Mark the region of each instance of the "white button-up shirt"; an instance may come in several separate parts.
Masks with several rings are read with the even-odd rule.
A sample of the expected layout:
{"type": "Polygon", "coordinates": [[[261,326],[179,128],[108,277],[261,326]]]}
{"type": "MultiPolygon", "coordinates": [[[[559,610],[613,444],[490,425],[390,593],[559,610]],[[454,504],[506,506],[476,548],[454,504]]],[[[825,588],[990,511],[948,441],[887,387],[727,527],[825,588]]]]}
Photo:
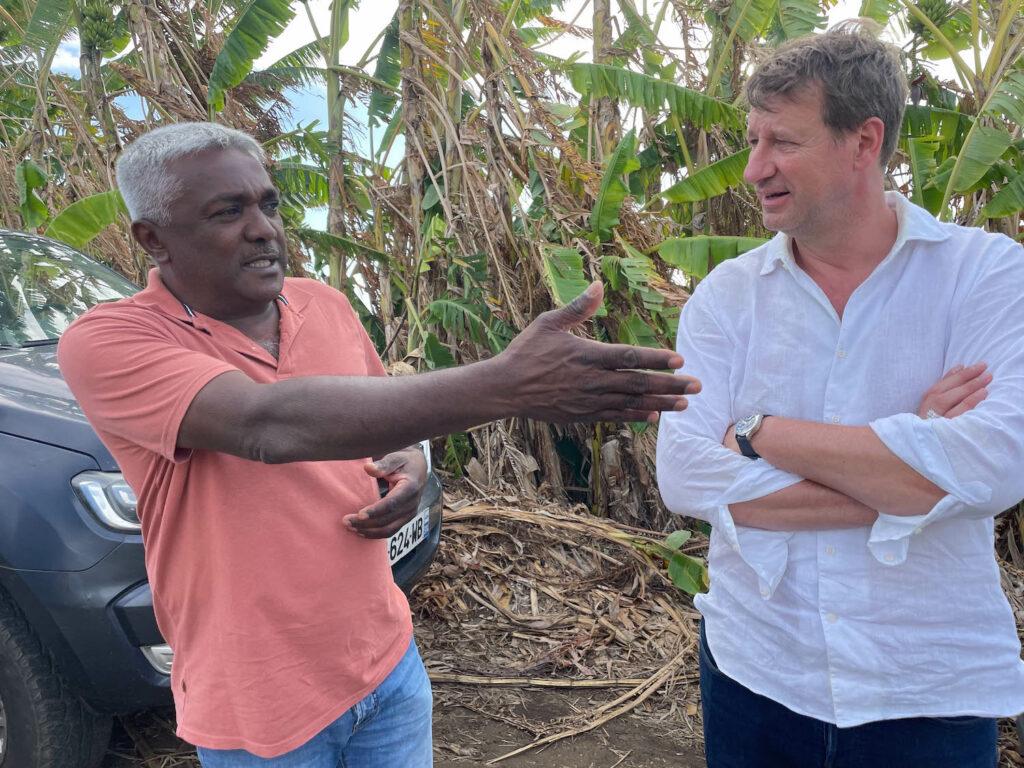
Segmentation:
{"type": "Polygon", "coordinates": [[[684,412],[663,415],[658,440],[657,473],[661,494],[670,510],[705,520],[713,525],[709,552],[710,592],[697,598],[712,653],[725,675],[797,712],[845,727],[877,720],[918,716],[1009,716],[1024,710],[1024,669],[1013,614],[1002,591],[993,549],[993,516],[1024,498],[1024,248],[1005,237],[940,222],[896,193],[887,194],[887,203],[898,212],[899,235],[889,254],[851,296],[841,320],[821,289],[794,261],[789,237],[781,234],[759,248],[718,266],[697,288],[681,313],[677,349],[685,358],[685,373],[699,377],[704,387],[684,412]],[[802,480],[761,460],[749,460],[720,445],[728,426],[754,412],[844,426],[868,424],[892,452],[947,493],[927,515],[908,517],[881,513],[872,528],[774,533],[735,525],[728,505],[766,496],[802,480]],[[954,365],[987,362],[994,377],[986,400],[956,419],[921,419],[914,414],[924,393],[954,365]]]}

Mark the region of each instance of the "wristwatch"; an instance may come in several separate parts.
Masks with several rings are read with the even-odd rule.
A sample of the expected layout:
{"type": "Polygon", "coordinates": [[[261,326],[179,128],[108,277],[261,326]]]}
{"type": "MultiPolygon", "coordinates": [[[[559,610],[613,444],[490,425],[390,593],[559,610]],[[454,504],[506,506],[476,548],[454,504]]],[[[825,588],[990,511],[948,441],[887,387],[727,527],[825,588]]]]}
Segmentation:
{"type": "Polygon", "coordinates": [[[742,454],[747,457],[753,459],[760,459],[760,456],[753,447],[751,443],[752,438],[762,426],[764,419],[769,416],[766,414],[754,414],[743,418],[735,423],[735,437],[742,454]]]}

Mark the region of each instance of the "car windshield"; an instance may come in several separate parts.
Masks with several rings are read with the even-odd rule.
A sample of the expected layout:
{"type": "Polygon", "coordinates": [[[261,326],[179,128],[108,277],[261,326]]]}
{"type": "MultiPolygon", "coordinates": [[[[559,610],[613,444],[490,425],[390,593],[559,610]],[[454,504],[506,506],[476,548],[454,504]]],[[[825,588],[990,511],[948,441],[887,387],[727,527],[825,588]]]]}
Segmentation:
{"type": "Polygon", "coordinates": [[[72,248],[52,241],[17,233],[0,231],[0,347],[36,346],[55,342],[72,321],[96,304],[129,296],[139,290],[132,283],[72,248]]]}

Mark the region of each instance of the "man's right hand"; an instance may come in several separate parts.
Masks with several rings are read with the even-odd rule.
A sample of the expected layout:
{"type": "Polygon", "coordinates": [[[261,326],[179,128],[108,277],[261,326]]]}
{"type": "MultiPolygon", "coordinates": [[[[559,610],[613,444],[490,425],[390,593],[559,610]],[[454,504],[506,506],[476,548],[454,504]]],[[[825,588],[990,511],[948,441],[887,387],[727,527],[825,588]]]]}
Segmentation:
{"type": "Polygon", "coordinates": [[[962,365],[955,366],[924,394],[916,414],[922,418],[934,418],[938,417],[953,418],[972,409],[985,399],[988,393],[986,387],[992,380],[992,375],[988,372],[986,363],[977,363],[966,367],[962,365]]]}
{"type": "Polygon", "coordinates": [[[604,421],[656,421],[660,411],[682,411],[686,406],[685,395],[700,392],[700,382],[692,377],[650,371],[671,371],[684,365],[681,356],[672,351],[617,344],[605,344],[571,335],[568,331],[590,319],[601,305],[603,294],[602,283],[595,282],[582,294],[565,307],[543,313],[526,328],[494,362],[500,362],[507,377],[506,386],[513,413],[537,420],[562,423],[604,421]]]}

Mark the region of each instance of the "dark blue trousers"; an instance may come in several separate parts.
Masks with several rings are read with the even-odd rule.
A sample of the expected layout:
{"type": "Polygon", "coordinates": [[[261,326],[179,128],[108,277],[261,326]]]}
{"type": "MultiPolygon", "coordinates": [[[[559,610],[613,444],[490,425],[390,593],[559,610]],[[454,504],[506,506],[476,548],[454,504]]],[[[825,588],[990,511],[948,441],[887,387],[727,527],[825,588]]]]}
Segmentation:
{"type": "Polygon", "coordinates": [[[708,648],[702,624],[700,643],[700,683],[707,764],[708,768],[994,768],[997,764],[997,725],[995,719],[976,717],[932,718],[928,717],[878,721],[851,728],[843,728],[796,713],[772,700],[751,691],[725,675],[718,669],[708,648]]]}

